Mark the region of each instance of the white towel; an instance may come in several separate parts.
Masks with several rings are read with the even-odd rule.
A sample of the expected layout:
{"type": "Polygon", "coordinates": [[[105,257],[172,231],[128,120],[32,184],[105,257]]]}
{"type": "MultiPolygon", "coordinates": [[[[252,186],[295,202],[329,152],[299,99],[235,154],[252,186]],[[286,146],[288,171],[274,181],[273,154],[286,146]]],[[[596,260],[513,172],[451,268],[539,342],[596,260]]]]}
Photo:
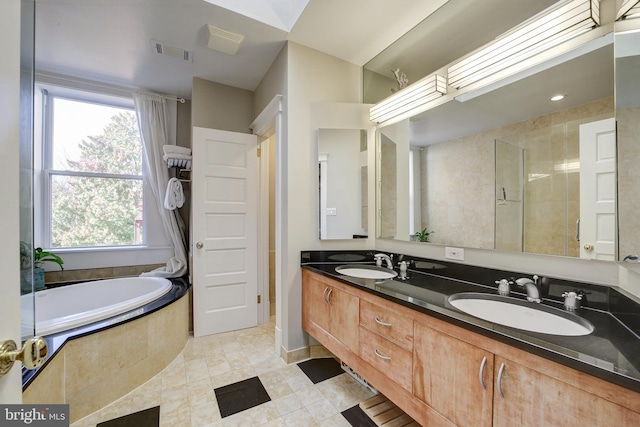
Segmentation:
{"type": "Polygon", "coordinates": [[[168,153],[170,154],[165,154],[162,158],[166,160],[171,159],[185,159],[189,160],[192,159],[192,156],[188,154],[174,153],[168,153]]]}
{"type": "Polygon", "coordinates": [[[177,178],[171,178],[168,183],[164,203],[165,208],[170,210],[174,210],[183,206],[184,202],[184,196],[182,184],[177,178]]]}
{"type": "Polygon", "coordinates": [[[186,169],[190,169],[191,167],[192,156],[191,155],[176,153],[172,153],[168,154],[164,154],[163,158],[167,163],[167,167],[180,167],[186,169]]]}
{"type": "Polygon", "coordinates": [[[187,159],[179,159],[169,158],[164,160],[168,161],[167,162],[168,167],[179,167],[185,169],[190,170],[191,168],[192,161],[187,159]]]}
{"type": "Polygon", "coordinates": [[[174,145],[164,145],[163,147],[163,151],[165,155],[170,154],[180,154],[189,155],[191,154],[191,150],[190,148],[174,145]]]}

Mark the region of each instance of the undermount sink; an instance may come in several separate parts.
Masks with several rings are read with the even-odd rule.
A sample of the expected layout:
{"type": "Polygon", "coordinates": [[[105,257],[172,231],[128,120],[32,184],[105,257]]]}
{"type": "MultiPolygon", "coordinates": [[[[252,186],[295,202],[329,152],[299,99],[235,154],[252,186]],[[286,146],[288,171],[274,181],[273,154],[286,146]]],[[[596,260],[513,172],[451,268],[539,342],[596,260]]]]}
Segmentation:
{"type": "Polygon", "coordinates": [[[562,336],[577,336],[588,335],[594,331],[593,325],[585,319],[570,312],[544,305],[530,302],[506,296],[470,292],[468,293],[460,293],[451,295],[448,300],[451,305],[461,311],[484,320],[505,326],[527,331],[562,336]]]}
{"type": "Polygon", "coordinates": [[[357,278],[374,279],[378,280],[395,278],[398,275],[397,272],[388,268],[368,265],[342,265],[335,268],[335,271],[340,274],[357,278]]]}

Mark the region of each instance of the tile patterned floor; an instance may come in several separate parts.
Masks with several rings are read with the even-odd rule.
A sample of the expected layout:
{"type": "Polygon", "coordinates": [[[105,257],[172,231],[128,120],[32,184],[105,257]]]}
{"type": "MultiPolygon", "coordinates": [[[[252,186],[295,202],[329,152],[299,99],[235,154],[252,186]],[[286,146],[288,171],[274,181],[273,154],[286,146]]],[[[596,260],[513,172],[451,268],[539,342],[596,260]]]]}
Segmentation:
{"type": "Polygon", "coordinates": [[[196,338],[190,338],[185,349],[168,367],[149,381],[110,405],[74,423],[71,427],[90,427],[134,413],[160,406],[160,427],[234,427],[238,426],[293,427],[349,427],[353,425],[340,413],[373,396],[370,391],[345,373],[314,384],[296,364],[286,365],[274,352],[274,325],[273,321],[250,329],[196,338]],[[214,389],[257,376],[270,397],[270,401],[223,418],[217,402],[214,389]]]}

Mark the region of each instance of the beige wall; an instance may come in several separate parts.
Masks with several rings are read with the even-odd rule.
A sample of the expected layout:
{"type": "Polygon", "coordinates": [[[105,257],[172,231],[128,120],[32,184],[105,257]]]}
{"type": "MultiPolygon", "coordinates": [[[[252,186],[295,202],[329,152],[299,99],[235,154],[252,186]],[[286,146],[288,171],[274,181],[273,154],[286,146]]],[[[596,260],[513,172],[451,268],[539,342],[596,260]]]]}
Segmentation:
{"type": "MultiPolygon", "coordinates": [[[[316,149],[312,144],[314,132],[310,124],[310,107],[312,103],[325,102],[361,102],[361,69],[354,65],[306,47],[290,42],[288,50],[288,118],[286,139],[287,173],[288,177],[286,183],[287,193],[286,208],[288,212],[286,219],[289,232],[287,239],[287,267],[283,274],[283,294],[287,295],[286,307],[282,309],[286,314],[283,325],[283,345],[290,351],[306,346],[306,337],[301,328],[301,275],[299,265],[300,251],[306,249],[340,247],[331,241],[323,244],[318,240],[317,215],[318,203],[315,191],[309,191],[317,186],[317,166],[316,149]]],[[[355,247],[362,247],[363,243],[355,243],[355,247]]]]}
{"type": "Polygon", "coordinates": [[[363,249],[367,243],[362,239],[343,241],[320,242],[317,234],[317,193],[311,189],[317,188],[317,155],[314,140],[314,131],[311,127],[311,107],[313,103],[330,102],[361,103],[361,68],[352,64],[303,46],[288,42],[255,92],[255,104],[254,115],[258,115],[276,94],[283,95],[283,115],[282,156],[277,160],[282,179],[283,195],[277,202],[281,209],[281,244],[283,248],[280,263],[275,267],[281,275],[281,318],[278,327],[282,329],[282,344],[285,351],[291,352],[308,346],[307,335],[302,331],[300,305],[301,295],[300,250],[328,248],[342,249],[353,248],[363,249]]]}
{"type": "Polygon", "coordinates": [[[216,83],[195,77],[193,81],[191,108],[192,120],[192,126],[209,128],[244,133],[251,133],[249,126],[253,120],[252,114],[254,101],[253,92],[216,83]]]}
{"type": "Polygon", "coordinates": [[[257,117],[276,95],[283,95],[283,127],[286,129],[288,97],[288,54],[289,50],[288,45],[285,45],[276,58],[254,92],[253,118],[257,117]]]}
{"type": "MultiPolygon", "coordinates": [[[[180,103],[177,103],[177,114],[176,137],[176,145],[191,148],[192,108],[192,100],[186,100],[184,104],[180,103]]],[[[185,203],[182,208],[177,209],[185,225],[185,235],[190,237],[190,203],[185,203]]],[[[187,201],[191,201],[191,186],[187,183],[183,183],[183,192],[187,201]]],[[[191,179],[190,174],[185,174],[179,178],[191,179]]]]}
{"type": "Polygon", "coordinates": [[[184,147],[191,147],[191,143],[192,109],[192,100],[185,100],[185,103],[177,102],[177,114],[176,137],[176,145],[184,147]]]}

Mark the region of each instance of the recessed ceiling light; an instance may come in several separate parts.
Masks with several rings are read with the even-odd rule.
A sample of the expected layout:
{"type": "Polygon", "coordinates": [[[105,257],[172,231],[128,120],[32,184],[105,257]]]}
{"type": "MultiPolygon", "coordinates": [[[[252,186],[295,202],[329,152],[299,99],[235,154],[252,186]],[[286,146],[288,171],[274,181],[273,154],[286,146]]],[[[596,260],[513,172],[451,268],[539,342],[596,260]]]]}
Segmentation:
{"type": "Polygon", "coordinates": [[[552,97],[551,96],[550,100],[556,102],[554,101],[559,101],[565,98],[566,95],[556,95],[552,97]]]}

